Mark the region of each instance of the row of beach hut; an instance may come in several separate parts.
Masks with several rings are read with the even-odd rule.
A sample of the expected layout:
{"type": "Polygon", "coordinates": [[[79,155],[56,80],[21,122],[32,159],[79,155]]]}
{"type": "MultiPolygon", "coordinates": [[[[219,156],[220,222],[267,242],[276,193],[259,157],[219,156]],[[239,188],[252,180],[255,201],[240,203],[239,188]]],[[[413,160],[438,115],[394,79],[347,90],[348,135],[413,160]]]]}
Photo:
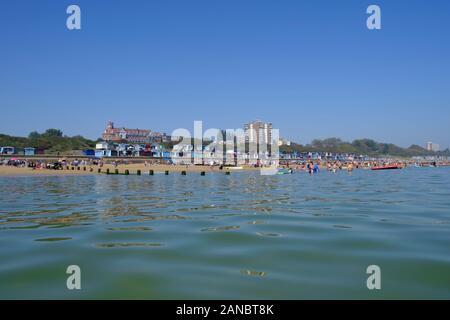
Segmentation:
{"type": "Polygon", "coordinates": [[[32,156],[42,154],[44,154],[44,149],[38,148],[29,147],[21,148],[12,147],[8,146],[3,146],[5,147],[0,147],[0,154],[3,155],[17,155],[32,156]]]}

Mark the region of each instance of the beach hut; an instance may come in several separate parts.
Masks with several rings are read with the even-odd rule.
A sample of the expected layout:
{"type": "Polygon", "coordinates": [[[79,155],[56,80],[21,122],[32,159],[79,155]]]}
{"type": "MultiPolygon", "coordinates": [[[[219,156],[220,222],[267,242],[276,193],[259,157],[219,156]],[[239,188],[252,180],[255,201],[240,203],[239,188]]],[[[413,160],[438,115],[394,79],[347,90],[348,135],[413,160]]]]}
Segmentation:
{"type": "Polygon", "coordinates": [[[95,156],[95,150],[91,149],[85,149],[87,150],[83,150],[83,155],[88,156],[95,156]]]}
{"type": "Polygon", "coordinates": [[[158,143],[152,143],[150,146],[150,152],[152,157],[158,158],[162,157],[162,152],[163,154],[164,149],[162,145],[158,143]]]}
{"type": "Polygon", "coordinates": [[[106,142],[98,142],[96,145],[96,150],[104,150],[109,148],[109,144],[106,142]]]}
{"type": "Polygon", "coordinates": [[[171,159],[171,155],[169,151],[162,151],[162,157],[165,161],[166,159],[166,161],[171,159]]]}
{"type": "Polygon", "coordinates": [[[116,150],[95,150],[95,157],[99,158],[106,157],[116,157],[118,153],[117,152],[116,150]]]}
{"type": "Polygon", "coordinates": [[[95,157],[100,158],[104,157],[105,155],[105,150],[95,150],[95,157]]]}
{"type": "Polygon", "coordinates": [[[0,147],[0,154],[12,155],[13,154],[17,151],[16,150],[14,147],[10,147],[6,146],[8,147],[0,147]]]}
{"type": "Polygon", "coordinates": [[[118,154],[117,150],[113,149],[115,147],[114,146],[109,144],[106,142],[100,142],[96,144],[96,149],[94,152],[94,156],[99,158],[104,157],[114,157],[118,155],[118,154]]]}
{"type": "Polygon", "coordinates": [[[116,150],[112,150],[110,149],[111,150],[106,150],[106,156],[109,157],[116,157],[118,156],[118,152],[116,150]]]}
{"type": "Polygon", "coordinates": [[[34,156],[36,152],[35,153],[36,149],[32,147],[25,147],[24,150],[24,155],[27,156],[34,156]]]}

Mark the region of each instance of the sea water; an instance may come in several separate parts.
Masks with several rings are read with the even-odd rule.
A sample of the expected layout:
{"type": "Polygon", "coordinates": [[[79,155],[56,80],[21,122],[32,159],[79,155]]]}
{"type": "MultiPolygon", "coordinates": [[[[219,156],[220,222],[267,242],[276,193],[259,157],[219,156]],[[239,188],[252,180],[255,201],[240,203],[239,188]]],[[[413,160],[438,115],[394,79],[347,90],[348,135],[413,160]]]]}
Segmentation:
{"type": "Polygon", "coordinates": [[[85,299],[97,298],[184,299],[380,299],[450,298],[450,168],[408,168],[403,170],[378,172],[364,170],[310,175],[298,172],[292,175],[262,176],[256,172],[234,172],[229,176],[217,173],[179,175],[129,176],[100,175],[78,176],[0,177],[0,299],[28,298],[85,299]],[[72,265],[80,266],[81,274],[81,290],[68,290],[66,268],[72,265]],[[367,286],[367,266],[380,266],[381,290],[369,290],[367,286]]]}

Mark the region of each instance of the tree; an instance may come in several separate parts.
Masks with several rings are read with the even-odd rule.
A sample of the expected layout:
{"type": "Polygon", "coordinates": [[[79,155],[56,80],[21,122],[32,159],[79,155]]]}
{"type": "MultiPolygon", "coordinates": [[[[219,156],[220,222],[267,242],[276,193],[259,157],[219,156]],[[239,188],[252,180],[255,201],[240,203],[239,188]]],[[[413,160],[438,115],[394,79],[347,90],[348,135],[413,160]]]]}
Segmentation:
{"type": "Polygon", "coordinates": [[[44,132],[43,136],[48,137],[61,137],[63,136],[63,132],[61,130],[57,129],[48,129],[44,132]]]}
{"type": "Polygon", "coordinates": [[[32,132],[28,135],[29,140],[30,139],[37,139],[41,136],[40,135],[37,131],[34,131],[32,132]]]}
{"type": "Polygon", "coordinates": [[[315,148],[322,148],[323,146],[322,140],[318,139],[314,139],[311,143],[311,146],[315,148]]]}
{"type": "Polygon", "coordinates": [[[333,137],[334,138],[329,138],[322,140],[322,143],[324,147],[332,148],[333,147],[337,147],[345,143],[339,138],[333,137]]]}

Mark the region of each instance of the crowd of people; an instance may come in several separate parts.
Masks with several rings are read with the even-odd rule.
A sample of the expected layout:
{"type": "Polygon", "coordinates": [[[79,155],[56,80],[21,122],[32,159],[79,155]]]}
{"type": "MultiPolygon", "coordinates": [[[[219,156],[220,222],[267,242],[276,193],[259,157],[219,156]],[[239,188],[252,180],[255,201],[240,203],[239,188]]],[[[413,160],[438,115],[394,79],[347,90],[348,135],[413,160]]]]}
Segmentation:
{"type": "Polygon", "coordinates": [[[35,159],[31,160],[27,159],[9,158],[11,159],[6,159],[0,160],[0,165],[7,166],[11,166],[24,168],[41,169],[61,170],[69,166],[74,167],[99,166],[103,166],[103,162],[100,160],[91,159],[85,160],[80,160],[76,159],[69,161],[67,159],[51,160],[35,159]]]}
{"type": "Polygon", "coordinates": [[[363,162],[355,161],[323,161],[319,160],[315,161],[311,160],[310,161],[298,162],[282,162],[281,166],[285,168],[292,169],[298,171],[304,171],[312,174],[320,172],[322,170],[331,172],[335,172],[343,170],[350,172],[356,169],[363,168],[369,169],[376,167],[392,165],[398,166],[402,168],[408,166],[408,162],[394,161],[367,161],[363,162]]]}
{"type": "MultiPolygon", "coordinates": [[[[291,161],[281,160],[278,166],[291,171],[289,172],[301,171],[313,174],[321,171],[336,172],[341,170],[350,172],[356,169],[370,169],[375,167],[392,166],[396,166],[402,168],[409,166],[449,166],[450,162],[426,162],[416,163],[412,161],[387,160],[359,161],[310,160],[302,161],[291,161]]],[[[162,165],[167,164],[177,166],[170,161],[164,163],[160,160],[147,160],[139,162],[131,162],[127,159],[112,159],[108,160],[100,159],[68,159],[64,158],[60,159],[31,159],[7,158],[5,159],[0,159],[0,166],[11,166],[24,168],[41,169],[60,170],[77,167],[96,167],[101,168],[105,165],[111,165],[116,168],[122,165],[137,164],[142,164],[144,168],[160,164],[162,165]]],[[[250,167],[259,168],[270,167],[271,163],[265,165],[259,163],[250,167]]],[[[209,165],[211,168],[216,167],[222,170],[225,166],[214,163],[209,165]]],[[[184,164],[185,168],[194,164],[184,164]]],[[[245,165],[240,168],[245,168],[245,165]]]]}

